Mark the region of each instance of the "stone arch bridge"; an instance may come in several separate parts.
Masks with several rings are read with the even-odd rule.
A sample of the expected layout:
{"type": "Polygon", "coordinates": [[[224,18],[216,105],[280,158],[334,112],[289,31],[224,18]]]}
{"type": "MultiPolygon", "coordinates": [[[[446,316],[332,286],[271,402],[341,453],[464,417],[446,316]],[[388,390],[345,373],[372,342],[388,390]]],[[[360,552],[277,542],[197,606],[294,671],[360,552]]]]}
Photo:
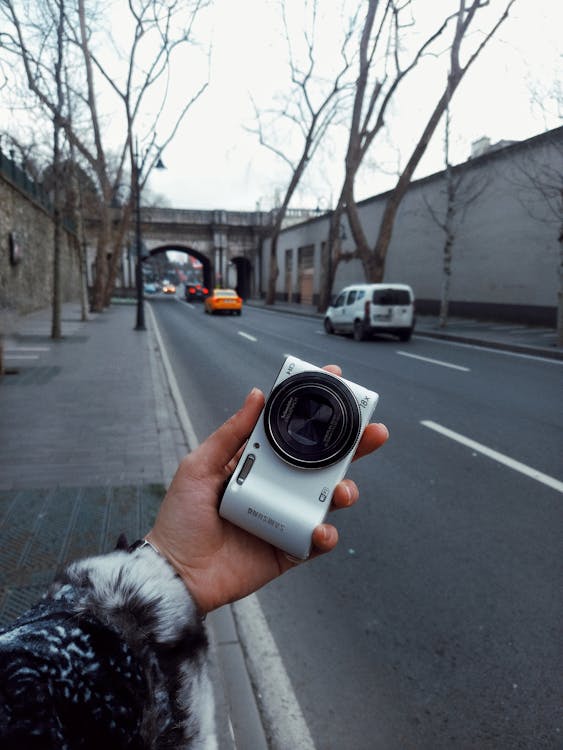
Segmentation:
{"type": "MultiPolygon", "coordinates": [[[[143,255],[145,259],[167,250],[182,251],[196,258],[202,263],[204,284],[210,288],[220,284],[237,288],[240,295],[246,298],[260,291],[255,287],[258,283],[262,241],[271,232],[272,212],[243,212],[220,210],[200,210],[142,207],[140,212],[143,255]]],[[[135,246],[133,225],[131,232],[131,247],[135,246]]]]}

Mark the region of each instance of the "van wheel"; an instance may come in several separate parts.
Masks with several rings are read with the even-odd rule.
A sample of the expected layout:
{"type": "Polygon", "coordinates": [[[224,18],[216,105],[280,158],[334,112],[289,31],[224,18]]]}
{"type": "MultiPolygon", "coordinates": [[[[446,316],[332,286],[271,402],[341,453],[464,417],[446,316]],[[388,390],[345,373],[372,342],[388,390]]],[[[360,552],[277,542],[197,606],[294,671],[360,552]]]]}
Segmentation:
{"type": "Polygon", "coordinates": [[[334,334],[334,328],[329,318],[325,318],[324,321],[324,328],[327,334],[334,334]]]}
{"type": "Polygon", "coordinates": [[[358,319],[354,321],[353,332],[353,337],[355,341],[362,341],[366,340],[367,336],[364,326],[363,322],[358,319]]]}
{"type": "Polygon", "coordinates": [[[409,341],[411,337],[413,332],[413,328],[408,328],[410,329],[406,329],[402,330],[399,334],[399,337],[400,341],[404,342],[409,341]]]}

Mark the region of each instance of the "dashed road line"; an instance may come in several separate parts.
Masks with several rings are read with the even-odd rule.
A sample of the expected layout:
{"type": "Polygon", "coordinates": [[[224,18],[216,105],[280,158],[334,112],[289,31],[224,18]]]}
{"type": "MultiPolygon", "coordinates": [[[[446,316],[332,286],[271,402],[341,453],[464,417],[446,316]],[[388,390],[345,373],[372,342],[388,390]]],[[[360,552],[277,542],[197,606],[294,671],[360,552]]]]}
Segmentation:
{"type": "Polygon", "coordinates": [[[13,353],[22,352],[46,352],[50,350],[50,347],[27,347],[19,346],[11,347],[9,346],[4,349],[5,352],[13,353]]]}
{"type": "Polygon", "coordinates": [[[422,420],[421,424],[465,446],[533,479],[563,494],[563,482],[556,479],[527,465],[460,434],[431,420],[422,420]]]}
{"type": "Polygon", "coordinates": [[[7,354],[3,356],[5,360],[35,360],[39,359],[39,355],[35,355],[21,354],[23,355],[15,354],[7,354]]]}
{"type": "Polygon", "coordinates": [[[255,337],[242,331],[237,331],[238,335],[249,340],[253,342],[257,342],[258,339],[255,337]]]}
{"type": "Polygon", "coordinates": [[[457,370],[466,372],[470,372],[470,368],[439,360],[422,356],[399,350],[397,350],[397,354],[419,360],[449,368],[457,370]]]}

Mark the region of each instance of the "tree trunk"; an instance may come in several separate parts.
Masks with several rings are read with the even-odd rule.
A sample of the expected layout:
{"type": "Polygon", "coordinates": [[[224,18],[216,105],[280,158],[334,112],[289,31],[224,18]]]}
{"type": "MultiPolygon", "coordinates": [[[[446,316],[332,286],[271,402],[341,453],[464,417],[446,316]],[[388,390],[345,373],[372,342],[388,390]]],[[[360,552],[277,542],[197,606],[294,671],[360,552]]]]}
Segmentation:
{"type": "Polygon", "coordinates": [[[411,182],[414,173],[427,148],[431,138],[447,106],[449,101],[462,77],[451,77],[448,88],[443,94],[430,117],[422,135],[395,187],[391,193],[386,203],[380,227],[373,253],[377,259],[375,264],[379,278],[371,278],[370,281],[377,282],[382,280],[387,253],[390,245],[395,221],[398,210],[411,182]]]}
{"type": "Polygon", "coordinates": [[[268,282],[265,304],[268,305],[272,305],[275,303],[276,293],[276,282],[279,275],[279,267],[277,259],[277,251],[280,229],[275,227],[271,237],[270,254],[270,262],[268,282]]]}
{"type": "Polygon", "coordinates": [[[105,291],[107,283],[108,273],[108,265],[107,252],[109,245],[109,230],[107,212],[102,205],[100,217],[100,225],[97,240],[97,248],[95,266],[95,276],[92,293],[92,312],[103,312],[105,299],[105,291]]]}
{"type": "Polygon", "coordinates": [[[443,272],[440,309],[439,318],[439,326],[443,328],[447,325],[449,310],[449,300],[451,276],[451,268],[453,253],[454,236],[451,231],[447,231],[444,247],[443,260],[443,272]]]}
{"type": "MultiPolygon", "coordinates": [[[[560,260],[559,267],[559,281],[558,298],[557,321],[557,334],[556,345],[559,347],[563,347],[563,222],[560,226],[559,243],[560,252],[559,255],[560,260]]],[[[563,192],[562,194],[562,210],[563,208],[563,192]]]]}
{"type": "Polygon", "coordinates": [[[108,266],[108,276],[106,282],[104,293],[104,303],[106,307],[109,307],[112,295],[114,290],[122,256],[122,248],[126,232],[130,226],[131,214],[132,210],[131,201],[128,201],[124,207],[117,229],[111,241],[112,251],[111,257],[108,266]]]}
{"type": "Polygon", "coordinates": [[[53,264],[53,290],[52,307],[51,338],[56,339],[62,338],[61,320],[61,252],[62,228],[62,212],[61,208],[62,200],[61,151],[60,147],[61,127],[61,118],[64,99],[62,83],[63,45],[64,0],[59,0],[59,16],[57,30],[57,59],[55,65],[55,78],[57,98],[56,110],[53,120],[53,151],[54,173],[54,194],[53,198],[54,208],[53,264]]]}
{"type": "Polygon", "coordinates": [[[339,261],[338,257],[340,248],[340,227],[342,216],[344,211],[343,196],[342,193],[336,206],[331,215],[327,240],[325,246],[318,308],[319,312],[324,312],[331,303],[332,292],[337,266],[339,261]]]}

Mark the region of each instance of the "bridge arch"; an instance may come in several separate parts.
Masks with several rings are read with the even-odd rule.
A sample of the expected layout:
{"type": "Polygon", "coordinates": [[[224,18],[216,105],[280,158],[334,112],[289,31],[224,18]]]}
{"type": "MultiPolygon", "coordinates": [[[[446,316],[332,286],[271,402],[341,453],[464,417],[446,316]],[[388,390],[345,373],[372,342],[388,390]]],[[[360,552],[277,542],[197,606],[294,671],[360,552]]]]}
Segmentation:
{"type": "Polygon", "coordinates": [[[168,251],[181,252],[196,258],[202,265],[203,285],[210,289],[214,287],[214,282],[215,274],[212,262],[207,256],[194,248],[170,243],[151,248],[147,255],[144,256],[144,260],[154,256],[168,251]]]}

